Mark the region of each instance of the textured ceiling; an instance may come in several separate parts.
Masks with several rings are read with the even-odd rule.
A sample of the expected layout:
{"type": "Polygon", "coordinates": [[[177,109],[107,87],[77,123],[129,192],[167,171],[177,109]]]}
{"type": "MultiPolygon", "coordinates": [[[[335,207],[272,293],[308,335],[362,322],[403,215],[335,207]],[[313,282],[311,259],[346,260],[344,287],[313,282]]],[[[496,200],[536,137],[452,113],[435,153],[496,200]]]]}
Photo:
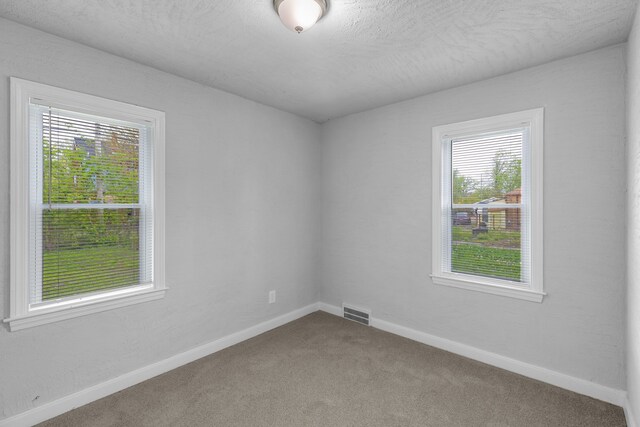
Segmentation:
{"type": "Polygon", "coordinates": [[[315,27],[299,35],[287,30],[280,22],[269,0],[0,0],[0,16],[217,88],[321,122],[336,117],[509,72],[624,41],[628,36],[637,0],[329,0],[329,12],[315,27]]]}

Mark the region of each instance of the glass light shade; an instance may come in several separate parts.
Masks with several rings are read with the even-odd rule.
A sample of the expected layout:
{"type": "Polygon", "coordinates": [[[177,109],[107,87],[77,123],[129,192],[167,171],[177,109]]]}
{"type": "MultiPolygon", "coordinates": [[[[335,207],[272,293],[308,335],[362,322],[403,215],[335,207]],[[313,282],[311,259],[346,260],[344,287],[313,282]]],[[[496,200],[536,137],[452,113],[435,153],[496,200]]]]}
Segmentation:
{"type": "Polygon", "coordinates": [[[314,25],[322,16],[326,8],[326,4],[324,0],[275,0],[276,9],[281,20],[286,27],[299,33],[308,29],[314,25]]]}

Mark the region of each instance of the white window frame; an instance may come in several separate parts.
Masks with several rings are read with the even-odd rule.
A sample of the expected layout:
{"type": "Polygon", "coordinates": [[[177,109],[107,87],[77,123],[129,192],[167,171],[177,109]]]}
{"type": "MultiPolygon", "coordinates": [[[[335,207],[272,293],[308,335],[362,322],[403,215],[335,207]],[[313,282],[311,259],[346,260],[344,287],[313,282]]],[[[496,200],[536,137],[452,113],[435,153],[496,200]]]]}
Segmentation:
{"type": "Polygon", "coordinates": [[[13,331],[139,303],[163,298],[166,290],[165,281],[165,207],[164,194],[165,180],[164,176],[165,116],[164,112],[16,78],[10,77],[11,101],[10,145],[11,183],[11,205],[10,216],[11,226],[10,317],[3,320],[13,331]],[[31,100],[58,108],[141,124],[150,127],[153,136],[149,144],[153,154],[151,159],[153,226],[153,283],[61,299],[44,304],[30,304],[29,293],[30,243],[29,213],[31,208],[30,185],[30,157],[32,152],[29,139],[30,111],[29,107],[31,100]]]}
{"type": "Polygon", "coordinates": [[[542,302],[544,296],[543,285],[543,158],[544,108],[539,108],[434,127],[432,133],[432,278],[435,284],[465,289],[537,302],[542,302]],[[451,210],[451,188],[447,189],[443,186],[450,185],[451,179],[442,174],[451,172],[451,141],[456,138],[523,127],[528,128],[529,139],[528,150],[523,146],[523,185],[527,185],[527,175],[529,179],[530,204],[522,207],[530,211],[530,222],[528,228],[530,247],[530,279],[525,283],[447,271],[443,270],[442,245],[443,239],[450,239],[450,236],[443,236],[443,229],[448,228],[442,223],[444,217],[451,218],[443,214],[443,209],[451,210]],[[528,167],[528,174],[524,172],[528,167]]]}

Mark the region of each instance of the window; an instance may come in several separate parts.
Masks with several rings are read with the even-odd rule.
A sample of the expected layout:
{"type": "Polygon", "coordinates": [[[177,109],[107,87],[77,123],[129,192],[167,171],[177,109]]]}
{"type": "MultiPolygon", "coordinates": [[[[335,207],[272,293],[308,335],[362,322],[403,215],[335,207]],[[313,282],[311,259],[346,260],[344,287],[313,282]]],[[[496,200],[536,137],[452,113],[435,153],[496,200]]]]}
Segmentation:
{"type": "Polygon", "coordinates": [[[544,296],[542,282],[542,167],[543,145],[543,108],[441,126],[433,127],[433,219],[432,276],[434,283],[540,302],[544,296]]]}
{"type": "Polygon", "coordinates": [[[11,315],[6,321],[15,330],[159,298],[164,295],[164,113],[114,101],[13,78],[11,84],[12,121],[11,126],[11,245],[11,315]]]}

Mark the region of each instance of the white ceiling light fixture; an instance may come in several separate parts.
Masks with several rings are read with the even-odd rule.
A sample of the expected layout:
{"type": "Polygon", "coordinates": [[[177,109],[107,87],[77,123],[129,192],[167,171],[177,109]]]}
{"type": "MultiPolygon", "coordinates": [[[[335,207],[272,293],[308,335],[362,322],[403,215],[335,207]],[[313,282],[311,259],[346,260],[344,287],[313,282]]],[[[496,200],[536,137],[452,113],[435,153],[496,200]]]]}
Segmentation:
{"type": "Polygon", "coordinates": [[[274,7],[284,25],[293,31],[300,33],[310,28],[326,13],[327,7],[326,0],[274,0],[274,7]]]}

